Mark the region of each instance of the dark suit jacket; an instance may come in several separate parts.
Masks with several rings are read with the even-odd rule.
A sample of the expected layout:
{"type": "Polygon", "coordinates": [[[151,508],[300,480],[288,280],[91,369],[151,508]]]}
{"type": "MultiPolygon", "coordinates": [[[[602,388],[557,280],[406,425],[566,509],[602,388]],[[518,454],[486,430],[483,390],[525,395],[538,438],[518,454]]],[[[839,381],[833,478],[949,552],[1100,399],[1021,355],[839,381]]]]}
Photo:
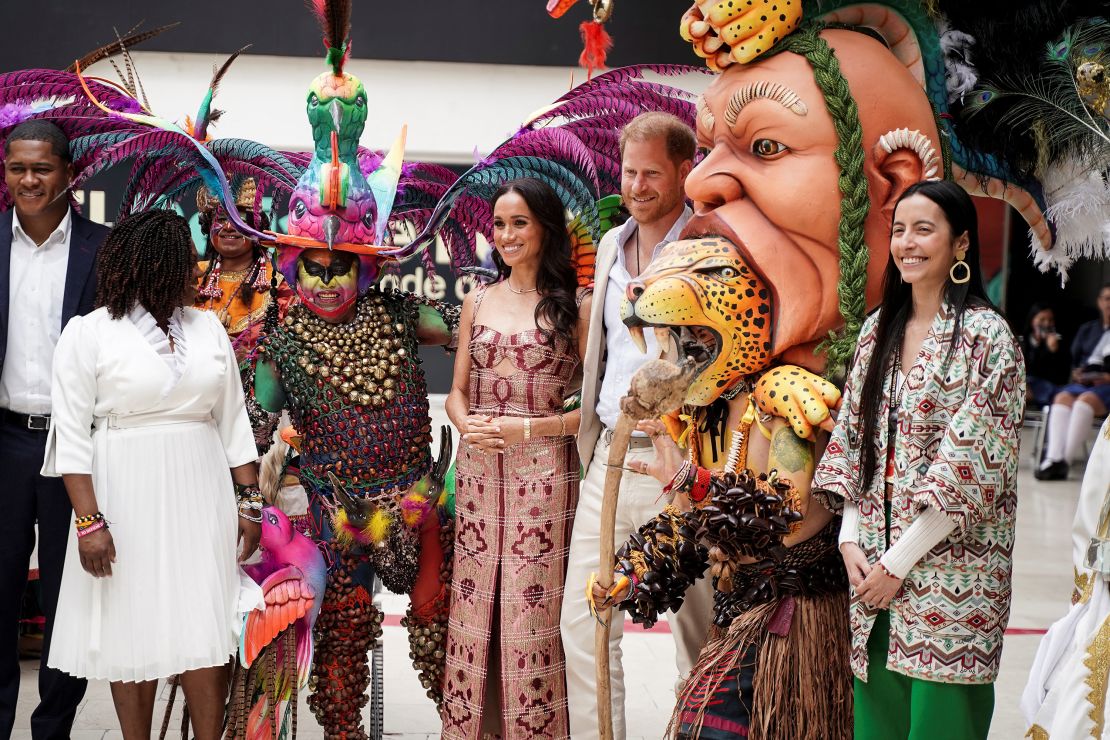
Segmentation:
{"type": "MultiPolygon", "coordinates": [[[[72,211],[71,235],[62,309],[62,327],[76,315],[83,315],[92,311],[96,292],[95,260],[97,251],[110,229],[82,217],[72,211]]],[[[7,347],[9,312],[11,243],[14,211],[10,210],[0,214],[0,372],[2,369],[7,347]]]]}
{"type": "Polygon", "coordinates": [[[1091,355],[1097,347],[1106,329],[1103,325],[1101,319],[1096,319],[1082,324],[1071,346],[1071,363],[1073,368],[1082,368],[1087,365],[1091,355]]]}

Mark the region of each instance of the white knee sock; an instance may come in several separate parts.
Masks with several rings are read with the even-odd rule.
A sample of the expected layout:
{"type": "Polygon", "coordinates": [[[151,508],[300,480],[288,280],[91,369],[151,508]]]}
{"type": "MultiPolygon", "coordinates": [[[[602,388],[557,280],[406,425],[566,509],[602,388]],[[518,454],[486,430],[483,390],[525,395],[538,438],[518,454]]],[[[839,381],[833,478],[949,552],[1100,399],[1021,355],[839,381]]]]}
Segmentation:
{"type": "Polygon", "coordinates": [[[1048,427],[1047,432],[1048,437],[1047,450],[1041,468],[1046,468],[1053,463],[1065,460],[1066,456],[1069,422],[1073,408],[1062,404],[1053,404],[1050,409],[1047,423],[1048,427]]]}
{"type": "Polygon", "coordinates": [[[1077,400],[1073,406],[1068,428],[1066,453],[1068,462],[1083,458],[1085,444],[1092,430],[1092,425],[1094,417],[1094,409],[1086,403],[1077,400]]]}

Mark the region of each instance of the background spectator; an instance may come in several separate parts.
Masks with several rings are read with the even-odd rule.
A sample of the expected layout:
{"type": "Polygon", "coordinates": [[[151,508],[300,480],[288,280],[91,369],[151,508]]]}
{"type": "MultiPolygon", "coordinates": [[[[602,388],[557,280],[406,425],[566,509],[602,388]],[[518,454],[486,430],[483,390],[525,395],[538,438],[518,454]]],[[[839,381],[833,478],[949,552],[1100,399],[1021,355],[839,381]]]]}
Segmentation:
{"type": "Polygon", "coordinates": [[[1110,375],[1106,361],[1110,351],[1110,283],[1102,285],[1097,300],[1100,318],[1082,325],[1072,344],[1071,355],[1073,368],[1070,383],[1059,390],[1053,400],[1047,423],[1048,442],[1045,457],[1035,475],[1038,480],[1063,480],[1067,478],[1069,461],[1081,456],[1092,429],[1093,418],[1105,416],[1110,405],[1110,375]]]}
{"type": "Polygon", "coordinates": [[[1061,335],[1057,330],[1055,310],[1049,303],[1039,302],[1031,308],[1022,345],[1027,371],[1027,400],[1038,407],[1050,405],[1058,387],[1068,382],[1070,367],[1071,355],[1061,335]]]}

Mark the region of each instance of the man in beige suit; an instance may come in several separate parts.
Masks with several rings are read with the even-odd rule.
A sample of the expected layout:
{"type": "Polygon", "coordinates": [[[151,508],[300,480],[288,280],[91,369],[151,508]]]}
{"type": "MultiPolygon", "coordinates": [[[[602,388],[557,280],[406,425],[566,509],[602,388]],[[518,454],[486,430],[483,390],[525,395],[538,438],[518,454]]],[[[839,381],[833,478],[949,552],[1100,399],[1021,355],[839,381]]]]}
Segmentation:
{"type": "MultiPolygon", "coordinates": [[[[649,359],[659,355],[654,336],[647,334],[648,353],[640,353],[618,316],[628,283],[644,271],[665,243],[676,240],[692,213],[683,200],[683,184],[693,165],[696,143],[693,131],[678,119],[665,113],[645,113],[632,120],[621,133],[622,202],[632,216],[626,223],[609,231],[600,242],[596,263],[595,288],[585,360],[578,450],[586,475],[581,487],[570,548],[561,622],[566,664],[571,736],[575,740],[594,738],[598,736],[594,649],[594,621],[588,610],[584,589],[590,573],[599,570],[600,511],[610,440],[617,420],[619,399],[627,393],[633,373],[649,359]]],[[[684,679],[703,646],[712,618],[712,586],[705,578],[690,589],[678,614],[669,616],[677,652],[677,679],[684,679]]],[[[616,524],[616,543],[620,543],[663,508],[661,485],[649,476],[629,474],[622,477],[616,524]]],[[[624,680],[620,642],[623,632],[623,613],[615,611],[609,639],[614,737],[619,740],[625,737],[624,680]]],[[[637,432],[630,445],[628,460],[652,459],[652,444],[647,436],[637,432]]]]}

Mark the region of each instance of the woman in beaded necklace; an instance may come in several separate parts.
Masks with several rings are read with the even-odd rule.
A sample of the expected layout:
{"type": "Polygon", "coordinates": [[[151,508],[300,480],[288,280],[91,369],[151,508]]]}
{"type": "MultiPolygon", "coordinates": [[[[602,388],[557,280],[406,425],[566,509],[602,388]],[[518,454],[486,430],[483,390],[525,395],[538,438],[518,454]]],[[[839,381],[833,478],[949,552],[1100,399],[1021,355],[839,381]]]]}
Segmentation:
{"type": "Polygon", "coordinates": [[[895,206],[882,305],[865,323],[844,392],[841,415],[814,477],[814,492],[828,507],[844,511],[839,545],[854,593],[851,605],[852,665],[855,676],[855,736],[858,740],[944,737],[959,740],[985,740],[993,711],[994,687],[1010,605],[1019,436],[1025,401],[1025,374],[1020,349],[1005,320],[988,302],[981,280],[976,212],[970,197],[954,182],[926,181],[909,187],[895,206]]]}
{"type": "Polygon", "coordinates": [[[446,410],[462,436],[456,475],[456,534],[442,714],[444,738],[478,739],[486,732],[506,738],[564,738],[569,736],[564,661],[559,625],[570,531],[577,503],[580,465],[574,439],[579,423],[579,411],[563,412],[563,401],[582,362],[590,311],[588,295],[578,291],[562,203],[551,187],[536,179],[506,182],[493,197],[495,257],[503,280],[468,294],[463,304],[459,335],[470,339],[459,347],[446,410]]]}
{"type": "MultiPolygon", "coordinates": [[[[216,199],[210,197],[203,187],[197,193],[200,226],[207,239],[207,261],[199,263],[203,273],[199,282],[195,307],[215,312],[228,333],[240,363],[249,355],[257,343],[271,299],[271,278],[273,271],[266,248],[237,231],[216,199]]],[[[240,188],[236,203],[239,216],[249,225],[264,230],[269,228],[269,219],[262,212],[255,217],[256,186],[252,179],[247,179],[240,188]]],[[[277,277],[277,295],[279,314],[283,315],[293,295],[280,273],[277,277]]]]}

